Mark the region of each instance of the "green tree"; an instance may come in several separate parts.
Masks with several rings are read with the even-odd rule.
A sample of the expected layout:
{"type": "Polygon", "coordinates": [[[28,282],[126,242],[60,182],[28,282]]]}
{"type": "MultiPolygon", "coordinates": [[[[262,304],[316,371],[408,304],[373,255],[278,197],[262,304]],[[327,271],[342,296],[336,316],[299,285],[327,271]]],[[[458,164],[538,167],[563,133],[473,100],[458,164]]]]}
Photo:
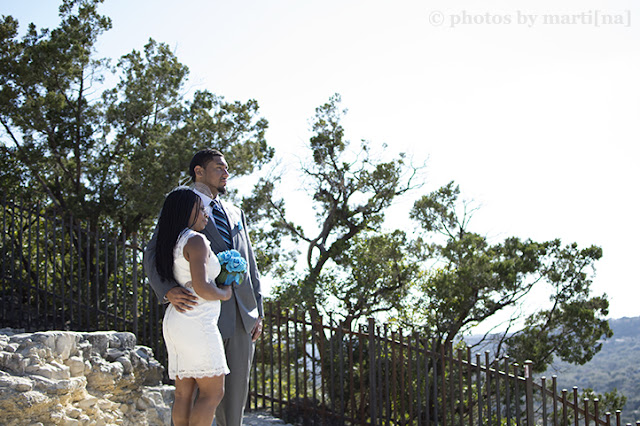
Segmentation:
{"type": "Polygon", "coordinates": [[[471,327],[510,309],[521,307],[534,288],[545,285],[549,292],[550,307],[528,314],[523,310],[515,309],[508,320],[506,331],[497,335],[496,357],[507,353],[517,361],[532,360],[534,371],[544,371],[555,355],[566,361],[583,364],[592,358],[601,346],[599,340],[613,335],[607,322],[608,302],[605,297],[591,296],[590,289],[594,264],[602,255],[602,250],[595,245],[581,250],[575,243],[563,246],[560,240],[538,242],[511,237],[492,245],[484,236],[468,231],[468,224],[473,211],[468,204],[459,201],[460,189],[452,182],[447,185],[417,200],[410,214],[422,227],[427,237],[437,234],[442,237],[440,241],[426,245],[429,255],[438,261],[437,268],[424,275],[425,279],[417,282],[404,314],[404,321],[423,324],[441,344],[448,344],[459,338],[471,327]],[[524,327],[517,330],[512,329],[523,321],[524,327]]]}
{"type": "Polygon", "coordinates": [[[258,115],[257,101],[230,102],[205,90],[188,97],[185,87],[189,71],[165,44],[150,40],[141,51],[134,50],[122,57],[113,68],[108,60],[96,58],[95,45],[99,35],[111,28],[111,21],[96,10],[103,0],[64,0],[60,8],[61,24],[57,29],[37,31],[32,23],[23,39],[18,39],[18,23],[11,17],[4,17],[0,27],[0,72],[1,90],[0,121],[4,129],[0,142],[0,163],[8,167],[0,176],[0,183],[5,193],[43,202],[47,208],[88,220],[95,225],[101,220],[128,236],[141,230],[145,239],[166,193],[184,179],[189,161],[194,152],[205,147],[216,147],[225,153],[236,176],[250,173],[273,157],[273,149],[267,146],[264,135],[268,122],[258,115]],[[106,87],[104,76],[113,71],[120,78],[115,87],[106,87]]]}
{"type": "MultiPolygon", "coordinates": [[[[382,225],[387,209],[397,197],[410,190],[417,170],[406,164],[404,156],[388,161],[378,159],[364,140],[357,151],[350,150],[341,122],[346,111],[340,107],[341,97],[336,94],[317,109],[312,125],[313,134],[309,141],[309,160],[301,169],[301,184],[309,194],[318,226],[292,221],[287,214],[284,202],[273,196],[279,180],[271,176],[258,182],[253,198],[245,200],[252,223],[262,223],[258,227],[274,249],[267,260],[275,267],[271,271],[279,279],[273,293],[285,311],[295,307],[312,319],[313,332],[306,336],[307,340],[296,343],[304,350],[317,346],[319,361],[324,366],[321,382],[328,399],[327,407],[340,405],[340,384],[331,375],[331,362],[338,356],[348,357],[348,352],[337,348],[348,348],[350,336],[339,332],[327,334],[320,324],[319,315],[330,316],[332,324],[350,328],[351,324],[374,314],[388,313],[402,299],[419,269],[406,253],[410,251],[411,242],[403,231],[383,232],[382,225]],[[283,247],[302,248],[302,255],[284,252],[283,247]],[[296,269],[298,257],[305,267],[296,269]]],[[[368,389],[362,389],[362,397],[368,401],[368,389]]],[[[365,363],[353,368],[366,371],[365,363]]],[[[340,362],[349,363],[346,357],[340,362]]]]}
{"type": "MultiPolygon", "coordinates": [[[[305,184],[312,198],[319,229],[307,230],[287,218],[283,203],[274,201],[272,196],[263,196],[269,203],[270,213],[264,216],[272,218],[272,227],[287,233],[306,248],[306,267],[304,272],[280,284],[276,290],[277,298],[288,306],[297,305],[312,312],[334,312],[353,319],[389,309],[393,301],[401,297],[410,280],[412,269],[402,258],[403,249],[408,243],[404,234],[400,232],[385,234],[380,233],[386,210],[396,197],[412,188],[411,181],[415,174],[415,169],[406,165],[404,157],[389,161],[377,160],[370,151],[368,144],[363,141],[358,152],[351,157],[341,121],[346,111],[340,107],[341,98],[337,93],[325,104],[317,108],[312,127],[313,133],[309,145],[312,161],[302,169],[305,184]]],[[[271,184],[263,181],[260,185],[267,194],[274,188],[271,184]]]]}
{"type": "Polygon", "coordinates": [[[166,193],[186,177],[186,170],[193,153],[205,147],[216,147],[224,153],[235,176],[246,175],[272,158],[274,150],[267,146],[264,134],[268,124],[264,118],[258,117],[258,103],[252,99],[246,103],[225,101],[224,97],[215,95],[207,90],[196,91],[191,99],[184,101],[183,94],[188,68],[178,61],[167,45],[150,40],[144,48],[144,53],[135,51],[123,57],[118,64],[122,76],[116,88],[105,92],[104,99],[108,106],[107,119],[115,136],[99,172],[103,177],[99,184],[104,198],[113,204],[112,216],[128,231],[134,231],[140,221],[155,217],[166,193]],[[150,200],[148,194],[158,194],[150,200]]]}
{"type": "Polygon", "coordinates": [[[337,264],[349,271],[349,277],[345,280],[329,282],[329,290],[336,301],[338,308],[346,313],[349,318],[362,318],[382,313],[397,312],[402,306],[400,302],[405,299],[412,283],[419,278],[420,270],[420,263],[415,261],[413,241],[408,240],[405,232],[398,230],[389,233],[375,232],[364,232],[353,238],[352,242],[342,256],[336,259],[337,264]]]}
{"type": "MultiPolygon", "coordinates": [[[[84,2],[65,0],[60,7],[61,22],[59,27],[51,31],[44,29],[39,32],[32,23],[21,41],[17,40],[18,22],[10,16],[3,18],[0,27],[1,46],[0,51],[0,121],[4,130],[2,137],[4,163],[9,162],[8,157],[13,157],[12,170],[21,172],[20,191],[13,187],[5,188],[7,192],[24,195],[33,201],[47,199],[54,207],[84,216],[85,197],[92,196],[86,181],[85,166],[90,162],[95,151],[103,142],[100,127],[101,105],[90,97],[95,93],[95,85],[100,83],[105,61],[94,57],[93,49],[98,36],[112,27],[110,19],[99,15],[96,10],[98,1],[84,2]]],[[[16,183],[4,178],[2,184],[16,183]]]]}
{"type": "Polygon", "coordinates": [[[598,400],[598,408],[600,413],[614,413],[619,410],[621,411],[625,406],[627,402],[627,397],[618,392],[616,388],[609,392],[605,392],[604,394],[599,394],[589,387],[583,390],[581,396],[581,400],[589,399],[589,411],[591,414],[595,413],[595,405],[598,400]]]}

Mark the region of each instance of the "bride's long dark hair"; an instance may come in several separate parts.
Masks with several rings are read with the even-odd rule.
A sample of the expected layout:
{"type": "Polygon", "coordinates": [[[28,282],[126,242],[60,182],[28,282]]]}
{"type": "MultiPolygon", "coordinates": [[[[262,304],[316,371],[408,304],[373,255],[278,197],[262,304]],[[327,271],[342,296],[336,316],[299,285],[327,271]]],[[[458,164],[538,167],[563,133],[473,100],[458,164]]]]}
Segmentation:
{"type": "Polygon", "coordinates": [[[189,188],[185,187],[179,187],[170,192],[165,199],[158,222],[158,230],[156,242],[156,255],[155,259],[157,271],[162,278],[166,280],[175,280],[173,269],[174,258],[173,253],[178,238],[182,231],[193,226],[196,223],[190,223],[191,214],[195,205],[200,206],[202,202],[199,196],[189,188]]]}

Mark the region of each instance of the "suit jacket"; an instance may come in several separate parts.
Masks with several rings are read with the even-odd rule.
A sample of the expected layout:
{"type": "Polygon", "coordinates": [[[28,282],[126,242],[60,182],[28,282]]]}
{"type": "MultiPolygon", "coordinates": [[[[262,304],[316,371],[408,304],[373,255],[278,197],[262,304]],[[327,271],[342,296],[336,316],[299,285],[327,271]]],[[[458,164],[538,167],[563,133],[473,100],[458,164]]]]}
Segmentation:
{"type": "MultiPolygon", "coordinates": [[[[236,309],[239,313],[245,332],[250,333],[258,317],[263,317],[263,300],[259,275],[254,254],[249,237],[244,212],[231,204],[221,201],[230,225],[233,248],[239,252],[247,261],[248,269],[241,284],[233,287],[232,297],[228,300],[221,302],[221,310],[218,325],[223,339],[230,338],[234,333],[236,325],[236,309]]],[[[173,280],[163,280],[159,275],[155,266],[155,254],[157,226],[152,238],[147,245],[144,253],[143,264],[149,283],[161,302],[166,302],[165,296],[168,291],[179,284],[173,280]]],[[[210,219],[202,232],[207,238],[215,254],[228,249],[225,243],[217,229],[213,219],[210,219]]]]}

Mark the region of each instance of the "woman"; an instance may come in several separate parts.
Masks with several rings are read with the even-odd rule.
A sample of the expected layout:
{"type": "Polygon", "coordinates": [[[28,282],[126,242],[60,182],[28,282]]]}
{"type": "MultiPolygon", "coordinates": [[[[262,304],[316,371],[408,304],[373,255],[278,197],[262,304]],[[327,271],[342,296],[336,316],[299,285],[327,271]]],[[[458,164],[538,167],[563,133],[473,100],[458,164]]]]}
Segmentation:
{"type": "Polygon", "coordinates": [[[166,197],[159,219],[156,252],[156,267],[162,279],[174,279],[182,286],[196,294],[199,303],[191,310],[180,314],[171,304],[166,310],[163,322],[163,333],[168,354],[169,377],[175,381],[175,396],[172,415],[174,425],[211,425],[216,409],[224,394],[224,377],[228,372],[222,339],[217,326],[221,300],[228,300],[232,295],[230,286],[217,287],[215,280],[221,268],[216,255],[212,252],[205,236],[199,232],[206,226],[208,219],[200,197],[188,188],[177,188],[166,197]],[[197,386],[200,392],[194,402],[193,396],[197,386]]]}

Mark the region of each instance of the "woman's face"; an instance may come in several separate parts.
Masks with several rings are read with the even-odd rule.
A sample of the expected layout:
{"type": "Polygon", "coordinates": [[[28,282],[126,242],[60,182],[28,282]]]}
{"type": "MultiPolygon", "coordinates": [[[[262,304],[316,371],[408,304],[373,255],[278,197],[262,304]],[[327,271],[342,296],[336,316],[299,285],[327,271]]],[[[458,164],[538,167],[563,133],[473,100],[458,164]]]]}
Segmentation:
{"type": "Polygon", "coordinates": [[[202,231],[205,227],[208,221],[208,216],[206,210],[202,204],[201,200],[198,197],[198,201],[194,205],[190,218],[190,224],[193,224],[189,227],[196,231],[202,231]]]}

